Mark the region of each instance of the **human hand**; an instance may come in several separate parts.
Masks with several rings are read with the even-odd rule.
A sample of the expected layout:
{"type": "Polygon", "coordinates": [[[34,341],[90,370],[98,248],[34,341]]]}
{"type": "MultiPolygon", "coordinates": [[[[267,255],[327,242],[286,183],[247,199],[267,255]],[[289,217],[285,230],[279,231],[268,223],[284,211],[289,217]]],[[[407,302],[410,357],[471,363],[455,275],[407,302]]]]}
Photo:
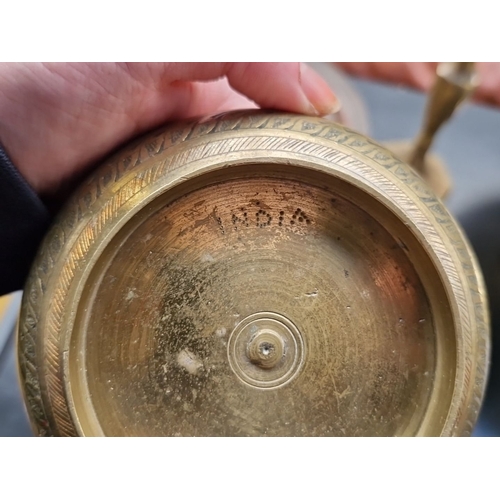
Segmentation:
{"type": "MultiPolygon", "coordinates": [[[[347,72],[354,75],[375,80],[385,81],[397,84],[401,84],[416,88],[423,91],[428,91],[435,80],[437,63],[415,62],[393,62],[389,63],[381,62],[360,62],[358,63],[335,63],[347,72]]],[[[496,62],[480,62],[476,64],[479,80],[479,86],[476,90],[472,98],[478,101],[498,106],[500,106],[500,63],[496,62]]]]}
{"type": "Polygon", "coordinates": [[[167,121],[257,106],[313,115],[327,115],[339,107],[336,98],[325,82],[307,66],[299,63],[45,63],[27,64],[0,64],[0,142],[20,172],[38,194],[51,195],[123,143],[167,121]]]}

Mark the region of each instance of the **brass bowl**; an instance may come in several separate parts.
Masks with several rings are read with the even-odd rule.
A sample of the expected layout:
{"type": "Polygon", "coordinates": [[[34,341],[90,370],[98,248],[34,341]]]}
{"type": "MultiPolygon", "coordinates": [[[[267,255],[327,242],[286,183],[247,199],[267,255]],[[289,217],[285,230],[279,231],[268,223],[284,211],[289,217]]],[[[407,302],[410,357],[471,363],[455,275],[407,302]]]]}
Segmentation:
{"type": "Polygon", "coordinates": [[[365,137],[324,119],[258,111],[237,113],[167,127],[138,140],[105,163],[76,193],[44,240],[25,289],[19,332],[20,369],[30,415],[39,435],[280,436],[446,436],[471,434],[484,393],[489,349],[488,322],[483,281],[468,244],[451,216],[415,173],[385,149],[365,137]]]}

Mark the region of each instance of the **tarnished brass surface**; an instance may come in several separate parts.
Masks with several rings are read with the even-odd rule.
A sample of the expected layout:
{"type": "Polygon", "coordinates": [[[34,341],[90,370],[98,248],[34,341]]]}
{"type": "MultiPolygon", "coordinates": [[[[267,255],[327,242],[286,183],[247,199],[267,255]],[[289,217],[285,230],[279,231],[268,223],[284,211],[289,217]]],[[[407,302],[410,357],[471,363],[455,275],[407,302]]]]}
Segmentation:
{"type": "Polygon", "coordinates": [[[144,137],[113,157],[77,192],[48,235],[35,262],[25,292],[19,331],[20,367],[31,418],[40,435],[146,435],[319,436],[470,435],[483,396],[489,346],[486,307],[482,279],[469,248],[452,218],[411,168],[368,139],[328,120],[261,112],[246,112],[171,126],[144,137]]]}
{"type": "MultiPolygon", "coordinates": [[[[449,173],[447,165],[443,161],[437,154],[427,151],[418,171],[427,184],[440,199],[445,200],[450,193],[452,186],[452,179],[449,173]]],[[[409,160],[412,154],[413,148],[412,144],[408,141],[395,141],[385,142],[384,145],[386,147],[403,161],[413,166],[409,160]]]]}

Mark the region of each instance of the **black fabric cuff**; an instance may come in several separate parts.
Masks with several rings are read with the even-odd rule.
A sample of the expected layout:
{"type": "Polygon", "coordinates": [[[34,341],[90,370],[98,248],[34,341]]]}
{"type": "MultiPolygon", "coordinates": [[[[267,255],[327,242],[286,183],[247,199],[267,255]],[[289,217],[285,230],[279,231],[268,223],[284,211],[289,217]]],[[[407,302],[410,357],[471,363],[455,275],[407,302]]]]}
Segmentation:
{"type": "Polygon", "coordinates": [[[48,209],[14,166],[0,143],[0,295],[22,289],[38,247],[49,226],[51,219],[48,209]]]}

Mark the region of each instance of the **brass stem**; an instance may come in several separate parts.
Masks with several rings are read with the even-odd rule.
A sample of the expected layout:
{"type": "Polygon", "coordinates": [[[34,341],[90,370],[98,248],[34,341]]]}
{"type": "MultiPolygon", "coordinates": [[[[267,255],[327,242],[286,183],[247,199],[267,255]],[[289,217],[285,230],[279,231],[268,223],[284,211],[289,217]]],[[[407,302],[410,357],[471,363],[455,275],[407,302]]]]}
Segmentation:
{"type": "Polygon", "coordinates": [[[458,63],[440,63],[436,71],[437,77],[428,99],[423,126],[416,140],[409,157],[409,162],[418,172],[423,173],[425,156],[431,145],[438,130],[452,115],[457,108],[477,87],[478,79],[475,70],[475,62],[460,62],[458,63]]]}

